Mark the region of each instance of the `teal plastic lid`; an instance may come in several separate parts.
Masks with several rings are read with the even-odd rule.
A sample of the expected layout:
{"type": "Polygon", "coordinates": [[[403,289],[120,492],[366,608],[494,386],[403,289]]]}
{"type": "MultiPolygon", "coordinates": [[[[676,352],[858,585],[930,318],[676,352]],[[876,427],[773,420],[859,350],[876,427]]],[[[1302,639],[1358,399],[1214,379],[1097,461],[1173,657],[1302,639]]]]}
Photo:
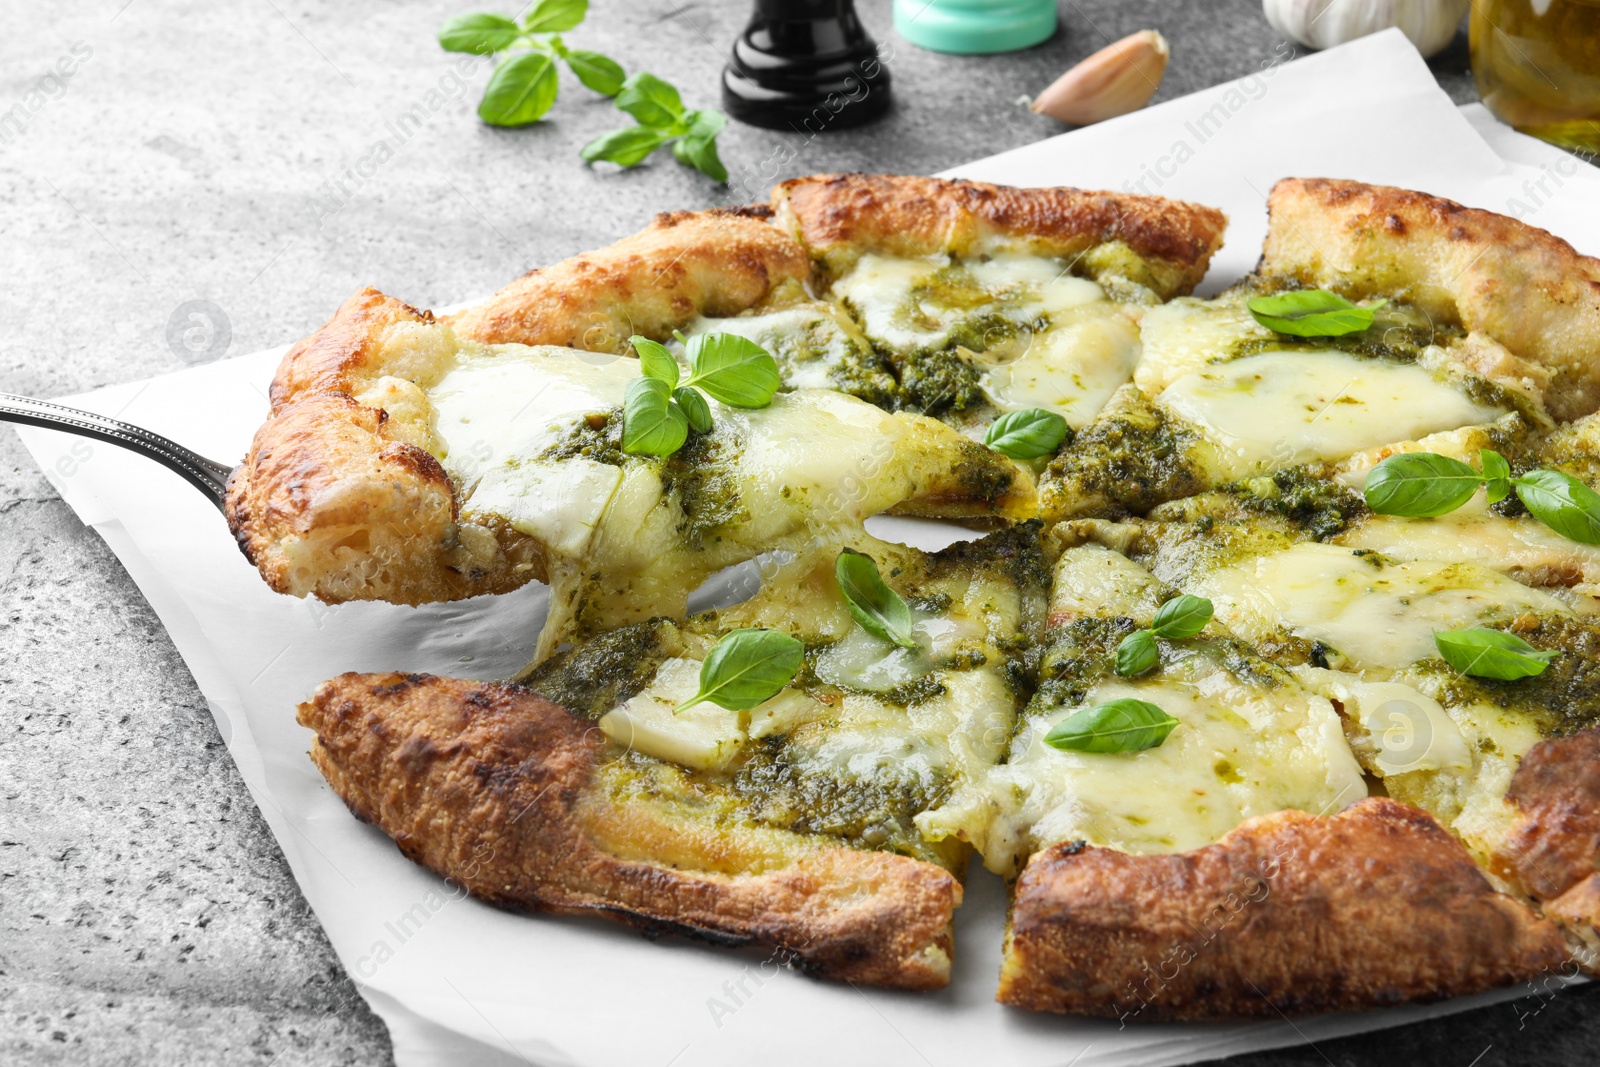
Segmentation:
{"type": "Polygon", "coordinates": [[[934,51],[963,54],[984,54],[1019,50],[1043,42],[1054,33],[1057,23],[1056,0],[894,0],[894,25],[897,32],[915,45],[934,51]]]}

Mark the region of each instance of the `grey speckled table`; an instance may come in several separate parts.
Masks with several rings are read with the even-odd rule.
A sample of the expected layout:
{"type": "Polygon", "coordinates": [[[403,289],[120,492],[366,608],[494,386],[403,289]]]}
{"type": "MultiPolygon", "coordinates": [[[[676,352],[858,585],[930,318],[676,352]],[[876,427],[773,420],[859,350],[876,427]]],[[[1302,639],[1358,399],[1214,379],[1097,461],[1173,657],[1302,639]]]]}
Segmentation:
{"type": "MultiPolygon", "coordinates": [[[[226,312],[231,356],[278,344],[309,332],[351,291],[370,283],[424,307],[487,293],[519,272],[626,235],[663,207],[704,207],[733,197],[666,159],[627,174],[590,172],[576,158],[577,147],[618,120],[605,103],[571,88],[550,121],[522,132],[487,129],[471,113],[483,69],[369,177],[345,176],[451,70],[433,35],[445,16],[479,6],[472,0],[421,0],[364,6],[325,0],[97,0],[70,5],[11,5],[0,42],[0,390],[49,397],[182,368],[168,340],[168,316],[186,300],[209,299],[226,312]],[[63,84],[45,79],[59,57],[77,55],[77,72],[63,84]]],[[[0,1063],[383,1064],[391,1059],[386,1031],[354,992],[243,787],[196,687],[150,608],[98,536],[79,525],[8,431],[0,431],[0,1063]]],[[[887,0],[863,0],[865,20],[895,46],[896,112],[879,127],[812,140],[734,127],[722,139],[733,175],[762,191],[770,178],[837,168],[932,172],[1058,131],[1013,103],[1110,38],[1154,25],[1176,49],[1159,100],[1247,73],[1279,43],[1251,1],[1063,0],[1063,31],[1027,53],[976,60],[923,53],[889,34],[887,0]],[[776,175],[766,163],[781,146],[794,156],[776,175]]],[[[1259,1064],[1588,1062],[1600,1041],[1600,992],[1567,994],[1522,1021],[1508,1005],[1400,1031],[1249,1058],[1259,1064]]],[[[692,104],[712,104],[724,48],[743,21],[744,0],[596,0],[594,17],[573,38],[679,82],[692,104]]],[[[1463,41],[1434,64],[1453,97],[1471,99],[1463,41]]]]}

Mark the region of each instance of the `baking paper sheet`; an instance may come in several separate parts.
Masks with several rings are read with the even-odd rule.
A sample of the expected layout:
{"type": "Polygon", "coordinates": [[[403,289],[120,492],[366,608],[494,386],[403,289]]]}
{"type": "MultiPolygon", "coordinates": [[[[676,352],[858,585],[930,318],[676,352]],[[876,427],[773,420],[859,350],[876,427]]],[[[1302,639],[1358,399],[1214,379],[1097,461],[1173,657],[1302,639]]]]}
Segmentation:
{"type": "MultiPolygon", "coordinates": [[[[1516,990],[1429,1007],[1250,1025],[1131,1025],[1035,1016],[994,1005],[1004,904],[1001,882],[976,868],[957,922],[955,971],[948,991],[911,995],[820,983],[783,971],[758,953],[731,952],[669,939],[653,944],[603,922],[509,915],[481,905],[403,858],[383,834],[354,820],[305,757],[309,739],[292,712],[319,682],[344,671],[402,669],[488,678],[506,675],[525,663],[544,610],[544,589],[418,609],[379,604],[324,605],[271,594],[236,549],[215,509],[175,475],[107,445],[28,428],[23,440],[65,500],[106,539],[160,616],[208,700],[236,762],[346,968],[389,1027],[400,1065],[531,1062],[546,1067],[667,1067],[671,1065],[947,1064],[1002,1063],[1010,1067],[1179,1063],[1383,1026],[1528,992],[1516,990]]],[[[1392,31],[1290,64],[1269,55],[1251,78],[960,168],[958,174],[1016,184],[1066,184],[1159,193],[1223,207],[1232,220],[1208,287],[1216,289],[1252,267],[1265,231],[1264,194],[1280,176],[1335,176],[1410,186],[1528,219],[1590,252],[1600,251],[1600,177],[1587,165],[1498,126],[1480,110],[1455,109],[1403,36],[1392,31]]],[[[217,459],[238,460],[267,409],[266,388],[282,349],[62,399],[152,428],[217,459]]],[[[936,525],[873,520],[874,532],[930,547],[952,538],[936,525]]]]}

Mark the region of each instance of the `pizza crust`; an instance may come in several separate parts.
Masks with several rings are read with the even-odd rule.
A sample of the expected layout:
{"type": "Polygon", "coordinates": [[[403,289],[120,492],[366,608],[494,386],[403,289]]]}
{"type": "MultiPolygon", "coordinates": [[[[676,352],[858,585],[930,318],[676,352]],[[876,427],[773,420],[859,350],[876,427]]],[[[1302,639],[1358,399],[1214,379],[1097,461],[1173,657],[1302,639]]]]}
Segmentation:
{"type": "Polygon", "coordinates": [[[646,229],[605,248],[570,258],[552,267],[532,270],[483,302],[446,319],[461,336],[486,343],[550,345],[621,354],[629,351],[627,339],[636,334],[663,341],[701,315],[719,317],[736,315],[760,303],[776,287],[787,280],[807,281],[810,269],[803,251],[770,222],[771,212],[763,207],[660,213],[646,229]]]}
{"type": "Polygon", "coordinates": [[[1515,900],[1494,890],[1462,846],[1424,812],[1386,798],[1367,798],[1329,818],[1290,810],[1246,821],[1215,844],[1179,855],[1132,855],[1104,848],[1062,844],[1034,856],[1017,882],[998,999],[1019,1008],[1137,1020],[1244,1018],[1358,1009],[1449,997],[1504,985],[1562,967],[1567,950],[1558,929],[1515,900]]]}
{"type": "Polygon", "coordinates": [[[1277,183],[1269,198],[1269,230],[1257,274],[1267,282],[1331,288],[1353,299],[1398,298],[1447,323],[1489,336],[1516,356],[1548,371],[1554,380],[1542,392],[1552,415],[1563,421],[1600,409],[1600,260],[1579,254],[1563,240],[1518,220],[1418,192],[1341,180],[1290,178],[1277,183]]]}
{"type": "Polygon", "coordinates": [[[1217,209],[1162,198],[1067,188],[1019,188],[958,179],[851,173],[804,177],[783,183],[771,195],[777,219],[833,277],[840,275],[864,252],[911,257],[939,254],[974,255],[1013,250],[1075,261],[1075,273],[1116,275],[1149,288],[1163,299],[1190,292],[1204,276],[1212,256],[1221,246],[1227,217],[1217,209]]]}
{"type": "Polygon", "coordinates": [[[1496,866],[1540,906],[1543,913],[1566,929],[1578,946],[1577,956],[1590,973],[1600,974],[1600,822],[1600,729],[1588,728],[1568,736],[1540,741],[1525,755],[1513,778],[1505,799],[1517,812],[1516,820],[1494,857],[1496,866]]]}
{"type": "Polygon", "coordinates": [[[653,824],[646,813],[599,795],[592,782],[606,739],[597,728],[521,686],[392,673],[371,675],[348,674],[324,684],[299,710],[298,721],[316,732],[311,758],[355,815],[389,833],[403,853],[486,902],[511,909],[608,916],[652,933],[677,933],[728,945],[764,945],[818,977],[904,989],[929,989],[947,985],[952,944],[951,918],[963,892],[955,878],[938,866],[909,858],[811,842],[776,850],[731,828],[723,832],[720,853],[699,870],[652,860],[655,847],[671,848],[678,828],[653,824]]]}

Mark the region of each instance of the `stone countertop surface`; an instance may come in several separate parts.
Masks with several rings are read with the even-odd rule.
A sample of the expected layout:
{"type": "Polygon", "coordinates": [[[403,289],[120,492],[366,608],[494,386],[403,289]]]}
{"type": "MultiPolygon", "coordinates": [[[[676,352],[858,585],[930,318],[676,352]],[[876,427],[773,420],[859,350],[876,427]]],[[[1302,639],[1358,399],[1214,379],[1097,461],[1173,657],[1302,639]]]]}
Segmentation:
{"type": "MultiPolygon", "coordinates": [[[[471,0],[407,0],[372,6],[318,0],[93,0],[14,11],[0,45],[1,390],[46,398],[178,370],[194,359],[169,321],[181,304],[204,299],[222,310],[211,344],[221,358],[277,345],[312,331],[348,293],[370,284],[424,307],[486,294],[517,274],[636,231],[657,211],[762,199],[772,181],[808,172],[856,169],[928,173],[1034,141],[1061,129],[1016,104],[1090,51],[1137,28],[1159,27],[1175,49],[1158,101],[1249,73],[1282,45],[1251,0],[1063,0],[1061,32],[1027,53],[973,59],[924,53],[892,35],[887,0],[862,0],[863,21],[893,50],[896,110],[879,126],[813,138],[733,126],[720,139],[734,187],[724,190],[663,156],[627,174],[581,166],[578,147],[623,117],[574,84],[538,127],[507,131],[480,125],[473,112],[487,61],[443,55],[434,38],[445,17],[481,6],[471,0]],[[428,119],[401,141],[390,124],[420,103],[428,119]],[[59,57],[76,63],[69,80],[50,80],[59,57]]],[[[66,508],[9,430],[0,430],[0,1040],[0,1062],[20,1064],[383,1064],[393,1061],[387,1034],[340,965],[243,785],[199,692],[152,610],[104,543],[66,508]]],[[[1241,1065],[1586,1063],[1600,1042],[1600,994],[1592,987],[1398,1030],[1243,1058],[1241,1065]]],[[[596,0],[590,19],[568,39],[679,83],[690,105],[714,105],[718,71],[749,7],[744,0],[596,0]]],[[[1463,38],[1433,64],[1454,99],[1474,97],[1463,38]]]]}

